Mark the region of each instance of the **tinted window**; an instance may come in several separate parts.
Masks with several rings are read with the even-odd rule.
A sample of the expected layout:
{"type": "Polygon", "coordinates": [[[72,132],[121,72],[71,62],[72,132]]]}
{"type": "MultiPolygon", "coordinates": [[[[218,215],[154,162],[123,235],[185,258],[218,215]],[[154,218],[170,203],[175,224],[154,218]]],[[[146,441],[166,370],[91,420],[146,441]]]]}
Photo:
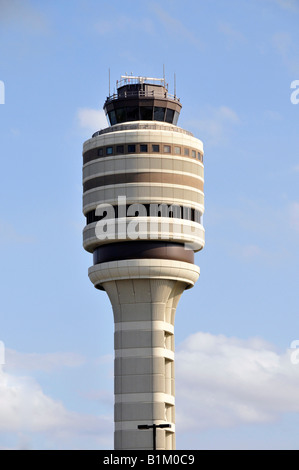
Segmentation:
{"type": "Polygon", "coordinates": [[[185,156],[189,156],[189,149],[187,148],[184,149],[184,154],[185,156]]]}
{"type": "Polygon", "coordinates": [[[134,144],[129,144],[128,147],[128,152],[130,153],[134,153],[136,150],[136,145],[134,144]]]}
{"type": "Polygon", "coordinates": [[[110,124],[113,125],[117,123],[116,115],[114,110],[113,110],[108,113],[109,117],[110,124]]]}
{"type": "Polygon", "coordinates": [[[195,158],[196,158],[196,151],[194,150],[192,150],[192,157],[195,158]]]}
{"type": "Polygon", "coordinates": [[[99,148],[98,151],[98,156],[103,156],[103,148],[99,148]]]}
{"type": "Polygon", "coordinates": [[[106,148],[106,155],[112,155],[113,153],[113,147],[111,146],[107,147],[106,148]]]}
{"type": "Polygon", "coordinates": [[[181,148],[179,146],[175,146],[174,149],[175,154],[181,154],[181,148]]]}
{"type": "Polygon", "coordinates": [[[116,152],[120,154],[123,154],[124,152],[124,145],[117,145],[116,148],[116,152]]]}
{"type": "Polygon", "coordinates": [[[152,151],[155,152],[159,152],[160,150],[160,146],[155,144],[153,144],[152,147],[152,151]]]}
{"type": "Polygon", "coordinates": [[[154,110],[154,120],[160,121],[164,121],[164,118],[165,108],[159,107],[155,107],[154,110]]]}
{"type": "Polygon", "coordinates": [[[139,108],[137,107],[128,107],[127,110],[127,121],[130,121],[139,120],[139,108]]]}
{"type": "Polygon", "coordinates": [[[140,144],[140,152],[146,152],[148,151],[148,147],[147,144],[140,144]]]}
{"type": "Polygon", "coordinates": [[[171,123],[173,122],[174,114],[174,110],[168,109],[166,111],[166,115],[165,120],[166,122],[171,123]]]}
{"type": "Polygon", "coordinates": [[[126,120],[126,113],[124,108],[118,108],[120,109],[116,109],[115,114],[116,112],[116,117],[117,123],[125,122],[126,120]]]}
{"type": "Polygon", "coordinates": [[[176,111],[175,111],[173,120],[173,124],[176,125],[178,121],[179,113],[176,111]]]}
{"type": "Polygon", "coordinates": [[[153,118],[153,107],[145,106],[141,107],[140,108],[140,119],[143,120],[152,120],[153,118]]]}
{"type": "Polygon", "coordinates": [[[171,147],[168,145],[164,145],[163,149],[164,153],[170,153],[171,151],[171,147]]]}

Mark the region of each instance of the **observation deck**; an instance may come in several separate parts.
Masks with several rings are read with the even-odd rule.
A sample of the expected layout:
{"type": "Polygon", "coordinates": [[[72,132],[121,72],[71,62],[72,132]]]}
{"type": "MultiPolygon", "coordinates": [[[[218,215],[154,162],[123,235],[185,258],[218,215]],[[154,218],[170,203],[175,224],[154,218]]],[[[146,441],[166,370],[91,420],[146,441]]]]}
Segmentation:
{"type": "Polygon", "coordinates": [[[107,97],[103,107],[107,116],[111,126],[129,121],[159,121],[177,125],[178,118],[182,107],[180,99],[168,92],[167,85],[164,78],[153,78],[129,75],[122,75],[120,81],[117,81],[117,93],[107,97]]]}

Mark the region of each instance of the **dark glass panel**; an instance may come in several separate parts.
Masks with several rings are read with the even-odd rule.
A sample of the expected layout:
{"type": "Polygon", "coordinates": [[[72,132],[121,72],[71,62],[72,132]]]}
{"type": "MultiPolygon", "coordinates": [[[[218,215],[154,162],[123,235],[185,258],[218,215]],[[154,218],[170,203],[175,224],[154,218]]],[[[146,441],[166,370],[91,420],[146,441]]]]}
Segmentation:
{"type": "Polygon", "coordinates": [[[140,152],[147,152],[148,150],[148,145],[146,144],[140,144],[140,152]]]}
{"type": "Polygon", "coordinates": [[[173,124],[176,125],[177,125],[178,119],[179,117],[179,113],[176,111],[175,111],[173,120],[173,124]]]}
{"type": "Polygon", "coordinates": [[[116,112],[116,117],[117,123],[121,123],[126,121],[126,112],[125,108],[118,108],[117,110],[116,108],[115,114],[116,112]]]}
{"type": "Polygon", "coordinates": [[[154,110],[154,120],[159,121],[164,121],[165,108],[159,107],[155,107],[154,110]]]}
{"type": "Polygon", "coordinates": [[[124,154],[124,145],[117,145],[116,148],[116,153],[120,154],[124,154]]]}
{"type": "Polygon", "coordinates": [[[116,115],[114,110],[113,110],[108,113],[109,119],[111,126],[117,123],[116,115]]]}
{"type": "Polygon", "coordinates": [[[136,151],[136,145],[134,144],[129,144],[128,147],[128,153],[135,153],[136,151]]]}
{"type": "Polygon", "coordinates": [[[139,120],[139,107],[128,107],[127,110],[127,121],[132,121],[139,120]]]}
{"type": "Polygon", "coordinates": [[[155,152],[159,152],[160,150],[160,146],[155,144],[153,144],[152,147],[152,151],[155,152]]]}
{"type": "Polygon", "coordinates": [[[169,123],[173,123],[174,114],[174,110],[170,109],[166,109],[166,114],[165,121],[169,123]]]}
{"type": "Polygon", "coordinates": [[[140,107],[140,119],[143,120],[152,120],[153,118],[153,107],[147,106],[144,106],[140,107]]]}

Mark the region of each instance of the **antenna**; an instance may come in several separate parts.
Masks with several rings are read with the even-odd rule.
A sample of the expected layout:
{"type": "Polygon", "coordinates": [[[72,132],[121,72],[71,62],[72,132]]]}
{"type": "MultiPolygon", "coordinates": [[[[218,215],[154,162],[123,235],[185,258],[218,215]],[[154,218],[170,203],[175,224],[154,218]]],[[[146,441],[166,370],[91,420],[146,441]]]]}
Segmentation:
{"type": "Polygon", "coordinates": [[[164,87],[165,85],[165,64],[163,64],[163,75],[164,87]]]}
{"type": "Polygon", "coordinates": [[[176,97],[176,75],[174,72],[174,97],[176,97]]]}
{"type": "Polygon", "coordinates": [[[107,96],[110,96],[110,67],[109,70],[109,95],[107,96]]]}

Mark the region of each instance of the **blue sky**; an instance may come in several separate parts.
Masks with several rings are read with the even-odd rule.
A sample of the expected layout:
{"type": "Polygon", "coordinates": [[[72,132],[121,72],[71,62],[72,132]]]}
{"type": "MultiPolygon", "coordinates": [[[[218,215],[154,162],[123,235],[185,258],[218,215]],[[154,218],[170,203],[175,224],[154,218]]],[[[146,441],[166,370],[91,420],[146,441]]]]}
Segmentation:
{"type": "Polygon", "coordinates": [[[0,340],[5,347],[5,363],[0,366],[0,449],[100,449],[113,447],[113,323],[111,307],[106,295],[94,289],[86,274],[93,259],[81,248],[83,227],[81,174],[83,142],[99,129],[107,126],[102,107],[109,90],[108,71],[110,67],[112,92],[117,81],[124,72],[161,78],[164,64],[170,93],[176,76],[176,91],[183,105],[178,125],[189,130],[205,144],[205,210],[206,247],[195,258],[202,272],[198,283],[181,297],[176,316],[176,391],[177,447],[181,449],[298,449],[299,403],[299,364],[292,360],[291,342],[299,339],[298,290],[299,206],[298,182],[299,176],[299,105],[291,103],[291,83],[299,78],[299,0],[204,0],[114,1],[0,0],[0,79],[5,86],[5,104],[0,104],[1,190],[0,234],[1,276],[0,340]]]}

